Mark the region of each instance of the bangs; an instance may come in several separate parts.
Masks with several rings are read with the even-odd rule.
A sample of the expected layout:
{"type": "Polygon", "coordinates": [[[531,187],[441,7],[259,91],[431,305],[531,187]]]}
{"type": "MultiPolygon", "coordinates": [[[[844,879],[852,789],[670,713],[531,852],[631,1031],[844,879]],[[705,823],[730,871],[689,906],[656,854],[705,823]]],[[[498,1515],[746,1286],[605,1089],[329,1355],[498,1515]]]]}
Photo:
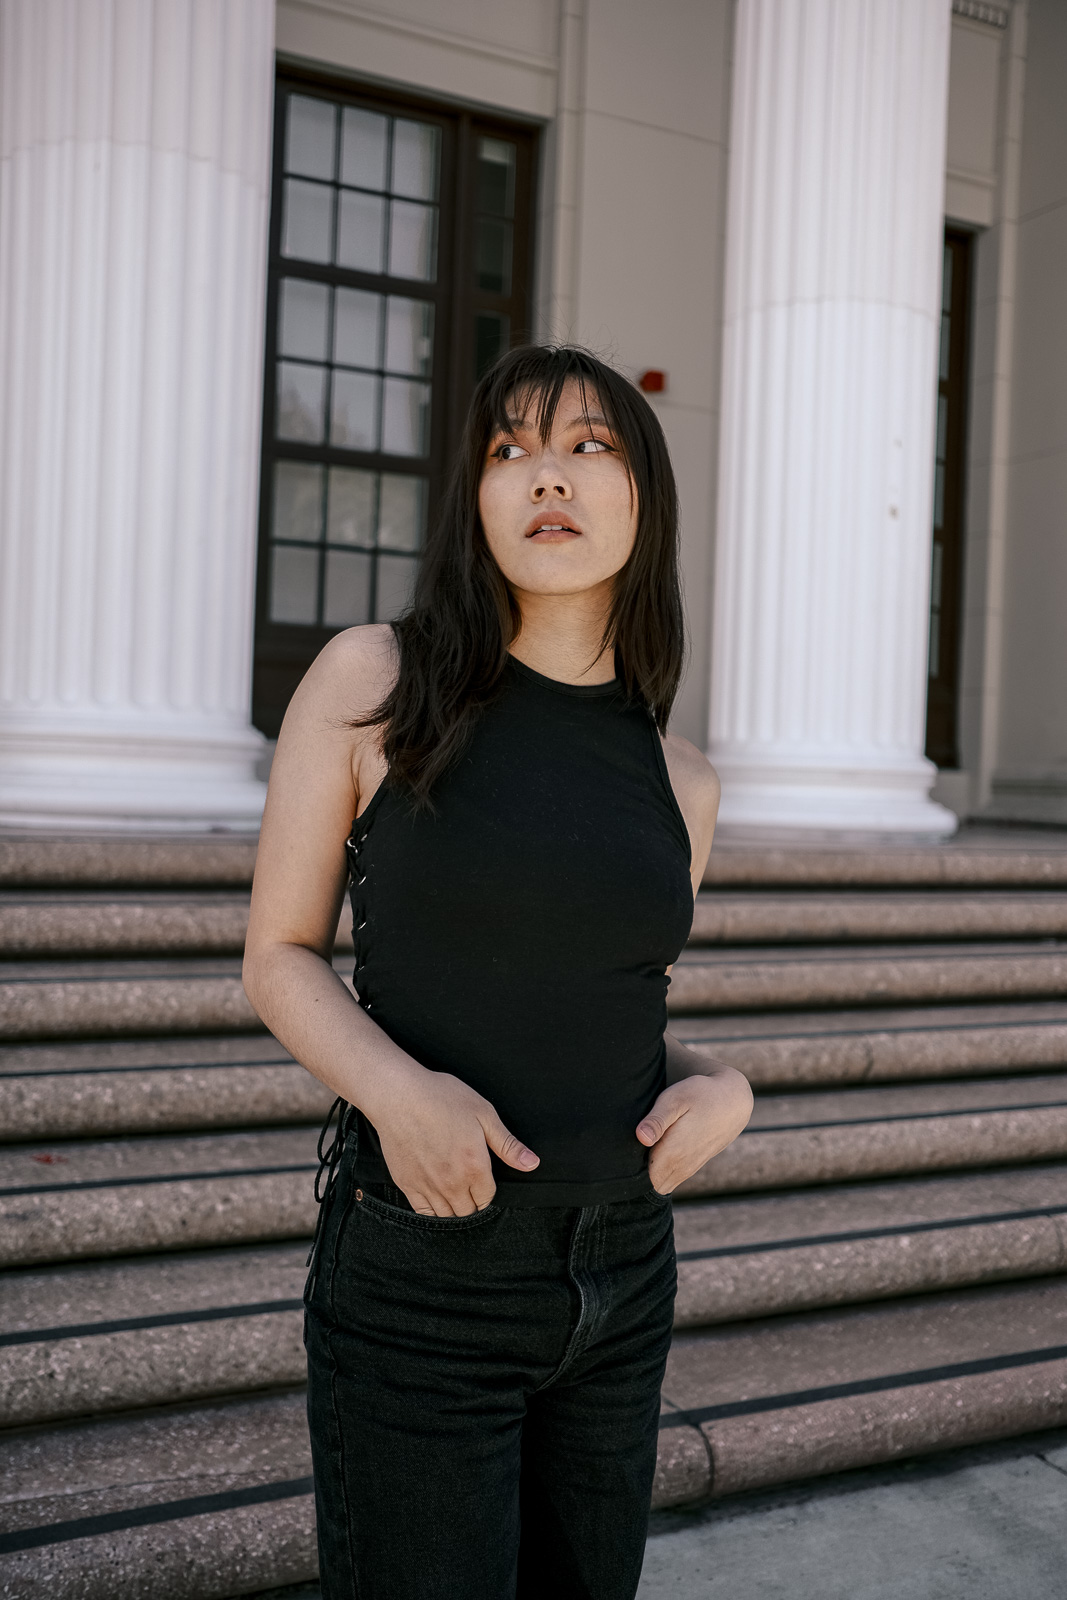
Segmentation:
{"type": "Polygon", "coordinates": [[[547,444],[567,385],[574,382],[578,388],[582,413],[588,422],[598,409],[614,442],[632,473],[641,453],[641,436],[628,404],[632,386],[620,375],[584,351],[571,347],[524,347],[505,356],[487,376],[482,397],[485,448],[497,433],[512,433],[516,420],[534,420],[542,443],[547,444]]]}

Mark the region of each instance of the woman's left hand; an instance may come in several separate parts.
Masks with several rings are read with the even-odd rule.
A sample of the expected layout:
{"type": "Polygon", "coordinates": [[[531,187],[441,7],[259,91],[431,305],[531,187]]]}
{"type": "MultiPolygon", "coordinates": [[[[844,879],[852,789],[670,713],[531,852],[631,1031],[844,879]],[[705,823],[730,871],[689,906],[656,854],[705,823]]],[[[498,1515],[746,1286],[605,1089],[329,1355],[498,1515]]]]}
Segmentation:
{"type": "Polygon", "coordinates": [[[711,1073],[689,1076],[669,1085],[659,1096],[636,1130],[639,1141],[650,1148],[649,1175],[655,1189],[667,1195],[735,1140],[749,1122],[754,1099],[747,1078],[733,1068],[721,1067],[711,1073]]]}

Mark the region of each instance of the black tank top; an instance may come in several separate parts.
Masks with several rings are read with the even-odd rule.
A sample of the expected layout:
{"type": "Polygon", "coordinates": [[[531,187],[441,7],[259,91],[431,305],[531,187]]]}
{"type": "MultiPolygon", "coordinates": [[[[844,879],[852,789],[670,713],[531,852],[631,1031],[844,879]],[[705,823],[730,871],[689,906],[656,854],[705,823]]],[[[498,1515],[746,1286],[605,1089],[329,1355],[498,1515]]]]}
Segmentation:
{"type": "MultiPolygon", "coordinates": [[[[498,1199],[508,1204],[583,1205],[625,1198],[648,1190],[647,1153],[634,1129],[664,1086],[667,974],[690,933],[693,910],[689,836],[670,784],[659,735],[648,709],[627,701],[617,683],[576,687],[547,678],[509,656],[503,691],[484,711],[463,757],[434,788],[435,813],[413,813],[408,797],[384,782],[356,823],[349,843],[356,952],[355,985],[360,1003],[393,1040],[423,1066],[452,1073],[491,1101],[507,1127],[542,1158],[534,1173],[520,1173],[493,1158],[498,1199]]],[[[361,1182],[391,1181],[376,1134],[359,1114],[356,1172],[361,1182]]]]}

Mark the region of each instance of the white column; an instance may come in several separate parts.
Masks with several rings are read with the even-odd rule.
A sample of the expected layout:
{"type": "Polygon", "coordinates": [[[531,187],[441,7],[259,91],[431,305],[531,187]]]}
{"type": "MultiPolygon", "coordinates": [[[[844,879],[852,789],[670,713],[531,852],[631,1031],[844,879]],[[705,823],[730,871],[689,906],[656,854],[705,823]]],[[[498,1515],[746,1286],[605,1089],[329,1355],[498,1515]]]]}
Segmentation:
{"type": "Polygon", "coordinates": [[[255,826],[264,792],[253,771],[264,742],[248,723],[273,67],[274,0],[0,0],[0,823],[19,826],[191,828],[255,826]]]}
{"type": "Polygon", "coordinates": [[[950,0],[738,0],[735,41],[709,753],[723,781],[722,823],[747,827],[937,835],[954,829],[953,814],[928,799],[935,768],[923,757],[950,0]]]}

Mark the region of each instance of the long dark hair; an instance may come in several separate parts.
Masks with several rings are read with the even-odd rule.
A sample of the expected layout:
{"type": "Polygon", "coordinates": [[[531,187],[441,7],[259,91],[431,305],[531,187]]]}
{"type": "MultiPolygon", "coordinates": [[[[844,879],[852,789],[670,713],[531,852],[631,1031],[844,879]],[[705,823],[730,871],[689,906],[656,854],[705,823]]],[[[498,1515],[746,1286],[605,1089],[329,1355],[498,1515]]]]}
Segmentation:
{"type": "Polygon", "coordinates": [[[639,391],[619,373],[580,347],[529,345],[509,351],[480,379],[473,396],[459,453],[421,563],[410,608],[393,625],[399,648],[399,674],[390,695],[358,726],[384,726],[383,748],[391,785],[407,790],[417,807],[430,805],[433,785],[463,752],[481,710],[495,697],[521,620],[513,595],[490,552],[481,527],[478,500],[485,455],[494,433],[508,431],[516,410],[535,415],[542,441],[548,440],[565,384],[577,381],[585,409],[594,395],[630,473],[637,499],[638,515],[634,549],[617,577],[601,648],[614,644],[616,672],[627,695],[648,705],[659,728],[665,732],[685,660],[685,633],[678,572],[677,488],[660,422],[639,391]]]}

